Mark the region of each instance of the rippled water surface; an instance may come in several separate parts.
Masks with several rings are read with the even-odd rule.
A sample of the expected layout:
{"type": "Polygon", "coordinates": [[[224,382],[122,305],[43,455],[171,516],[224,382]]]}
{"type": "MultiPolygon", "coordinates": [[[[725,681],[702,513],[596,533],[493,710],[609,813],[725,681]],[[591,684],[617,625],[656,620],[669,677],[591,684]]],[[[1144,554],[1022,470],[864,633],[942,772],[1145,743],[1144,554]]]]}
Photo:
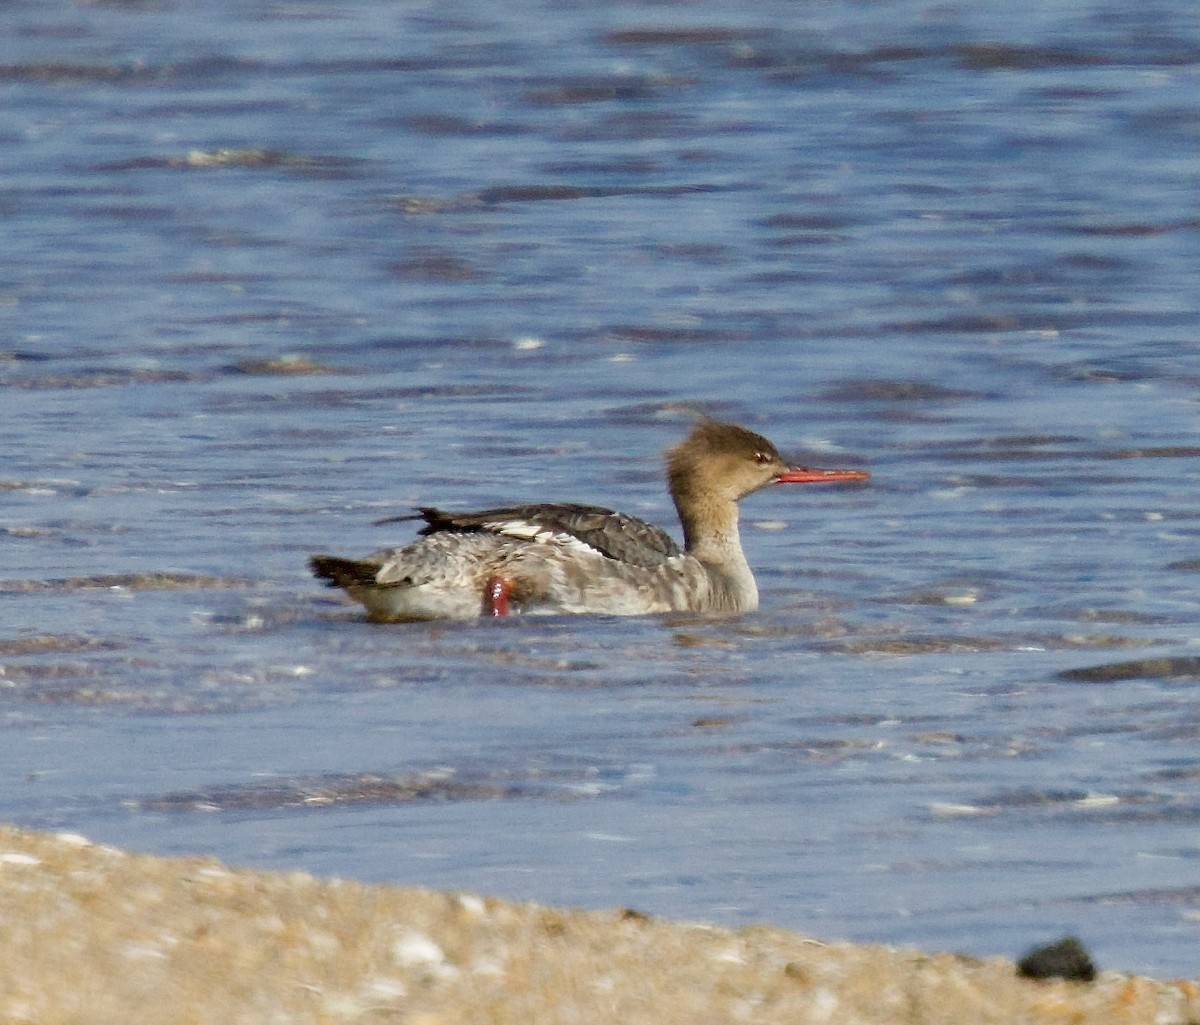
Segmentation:
{"type": "Polygon", "coordinates": [[[1070,930],[1108,967],[1193,975],[1200,906],[1200,649],[1197,645],[1197,42],[1193,5],[1174,0],[1025,3],[344,3],[27,3],[0,10],[0,553],[0,818],[161,852],[208,852],[242,863],[735,923],[765,920],[822,935],[1010,955],[1070,930]],[[544,497],[611,505],[674,527],[659,460],[698,409],[747,423],[808,462],[869,467],[870,486],[766,491],[745,501],[743,537],[764,597],[761,612],[734,618],[565,619],[376,627],[305,573],[310,551],[361,554],[410,537],[409,525],[370,526],[419,502],[463,509],[544,497]]]}

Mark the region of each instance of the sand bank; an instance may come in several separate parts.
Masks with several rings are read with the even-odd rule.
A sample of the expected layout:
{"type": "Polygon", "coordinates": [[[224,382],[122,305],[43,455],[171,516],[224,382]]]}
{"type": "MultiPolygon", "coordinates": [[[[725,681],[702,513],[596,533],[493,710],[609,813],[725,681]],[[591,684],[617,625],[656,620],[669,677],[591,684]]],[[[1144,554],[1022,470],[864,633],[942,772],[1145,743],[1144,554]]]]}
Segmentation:
{"type": "Polygon", "coordinates": [[[702,1023],[939,1025],[1039,1023],[1058,1025],[1186,1025],[1200,1021],[1200,997],[1194,981],[1164,981],[1103,971],[1095,983],[1034,982],[1017,978],[1011,961],[818,941],[768,926],[728,929],[658,920],[630,911],[584,912],[450,893],[236,869],[209,858],[169,859],[123,852],[69,834],[53,835],[0,826],[0,1023],[115,1023],[129,1025],[385,1022],[412,1025],[601,1025],[698,1025],[702,1023]]]}

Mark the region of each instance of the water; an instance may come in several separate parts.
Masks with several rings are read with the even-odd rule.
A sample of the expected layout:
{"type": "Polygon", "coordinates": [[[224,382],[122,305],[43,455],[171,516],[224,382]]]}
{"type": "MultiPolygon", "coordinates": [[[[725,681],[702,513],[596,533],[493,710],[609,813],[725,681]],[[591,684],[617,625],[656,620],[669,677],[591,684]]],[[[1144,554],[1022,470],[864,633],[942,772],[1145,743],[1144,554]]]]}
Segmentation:
{"type": "Polygon", "coordinates": [[[743,5],[567,4],[13,4],[0,13],[1,279],[0,818],[162,853],[208,852],[239,863],[736,923],[766,920],[819,935],[1009,955],[1072,930],[1106,967],[1193,976],[1200,914],[1196,585],[1196,31],[1188,3],[743,5]],[[872,469],[869,488],[779,489],[746,500],[743,537],[764,598],[760,613],[733,619],[582,619],[375,627],[305,574],[310,551],[362,554],[410,534],[369,524],[419,502],[467,509],[540,497],[606,504],[674,526],[658,460],[699,408],[749,424],[800,458],[872,469]]]}

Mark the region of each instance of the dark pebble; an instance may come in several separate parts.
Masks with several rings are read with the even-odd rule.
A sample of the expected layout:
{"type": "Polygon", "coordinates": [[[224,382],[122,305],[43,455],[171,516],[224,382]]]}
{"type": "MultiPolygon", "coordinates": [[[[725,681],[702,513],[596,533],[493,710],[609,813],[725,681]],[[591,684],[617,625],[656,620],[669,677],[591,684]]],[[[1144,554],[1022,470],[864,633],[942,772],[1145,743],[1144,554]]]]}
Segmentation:
{"type": "Polygon", "coordinates": [[[1078,939],[1072,936],[1066,936],[1055,943],[1031,949],[1017,963],[1018,976],[1035,979],[1060,978],[1075,981],[1091,982],[1095,979],[1096,969],[1086,949],[1078,939]]]}

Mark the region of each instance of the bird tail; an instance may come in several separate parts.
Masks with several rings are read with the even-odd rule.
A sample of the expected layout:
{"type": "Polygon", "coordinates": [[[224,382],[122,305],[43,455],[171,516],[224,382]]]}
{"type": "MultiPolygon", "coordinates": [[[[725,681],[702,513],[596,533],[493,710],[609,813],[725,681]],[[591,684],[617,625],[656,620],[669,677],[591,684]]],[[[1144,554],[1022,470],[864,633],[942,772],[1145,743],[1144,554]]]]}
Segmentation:
{"type": "Polygon", "coordinates": [[[379,566],[373,563],[320,554],[310,557],[309,562],[310,569],[315,576],[326,581],[327,586],[344,588],[350,586],[375,585],[379,566]]]}

